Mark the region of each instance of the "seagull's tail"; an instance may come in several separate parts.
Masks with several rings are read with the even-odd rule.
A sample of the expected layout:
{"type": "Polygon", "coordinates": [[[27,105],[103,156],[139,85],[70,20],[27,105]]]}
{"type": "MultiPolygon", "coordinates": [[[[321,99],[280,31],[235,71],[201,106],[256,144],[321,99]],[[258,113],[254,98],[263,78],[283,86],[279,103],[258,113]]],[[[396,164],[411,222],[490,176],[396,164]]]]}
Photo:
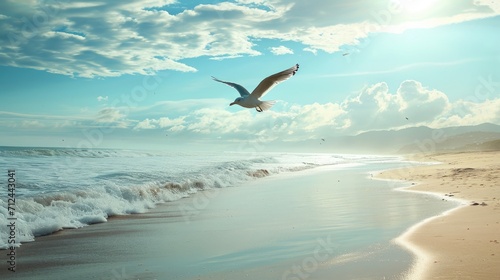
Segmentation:
{"type": "Polygon", "coordinates": [[[273,100],[274,101],[262,101],[262,102],[258,107],[263,111],[269,110],[269,109],[277,102],[273,100]]]}

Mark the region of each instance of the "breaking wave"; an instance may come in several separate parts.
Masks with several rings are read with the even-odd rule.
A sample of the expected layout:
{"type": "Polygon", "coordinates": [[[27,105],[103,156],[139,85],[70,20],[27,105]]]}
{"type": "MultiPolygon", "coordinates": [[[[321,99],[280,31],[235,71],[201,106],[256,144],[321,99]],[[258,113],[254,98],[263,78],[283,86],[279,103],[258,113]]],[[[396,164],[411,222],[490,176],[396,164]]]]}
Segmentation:
{"type": "MultiPolygon", "coordinates": [[[[57,184],[56,178],[46,183],[49,187],[39,184],[33,179],[29,182],[20,182],[27,191],[16,198],[16,247],[25,242],[34,241],[35,237],[46,235],[68,228],[78,228],[88,225],[105,222],[111,216],[143,213],[161,203],[177,200],[203,190],[236,186],[244,182],[284,172],[293,172],[308,169],[325,164],[325,162],[317,163],[306,162],[296,160],[292,165],[289,158],[280,161],[274,155],[248,160],[234,160],[220,161],[215,164],[199,163],[197,167],[184,172],[161,174],[157,171],[146,168],[142,170],[127,170],[122,166],[116,170],[105,173],[94,171],[95,175],[89,179],[91,183],[76,182],[68,187],[69,182],[57,184]]],[[[1,151],[3,155],[8,154],[14,157],[26,156],[45,163],[44,157],[77,157],[97,158],[118,157],[118,160],[106,162],[110,167],[124,157],[124,152],[110,150],[94,151],[63,149],[25,149],[1,151]]],[[[8,211],[6,198],[2,197],[0,201],[0,224],[7,224],[8,211]]],[[[0,248],[7,248],[8,232],[3,228],[0,232],[0,248]]],[[[125,152],[128,157],[151,157],[149,153],[135,154],[125,152]]],[[[328,164],[334,164],[340,160],[332,159],[328,164]]],[[[83,180],[72,176],[72,180],[83,180]]],[[[184,166],[193,166],[192,162],[184,166]]]]}

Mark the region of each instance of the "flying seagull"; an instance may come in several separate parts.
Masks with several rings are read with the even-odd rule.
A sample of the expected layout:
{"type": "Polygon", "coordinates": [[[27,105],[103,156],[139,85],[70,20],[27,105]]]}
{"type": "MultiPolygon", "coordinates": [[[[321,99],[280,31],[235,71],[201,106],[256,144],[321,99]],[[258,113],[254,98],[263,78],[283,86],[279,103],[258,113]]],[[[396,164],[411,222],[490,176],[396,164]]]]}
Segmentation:
{"type": "Polygon", "coordinates": [[[212,76],[214,80],[228,85],[236,89],[240,93],[241,97],[236,98],[230,105],[231,106],[236,104],[246,108],[256,108],[257,111],[260,112],[270,109],[275,103],[275,101],[262,101],[258,99],[262,97],[276,85],[281,82],[286,80],[293,76],[297,72],[299,68],[299,64],[293,65],[293,67],[267,77],[261,81],[255,89],[251,93],[241,85],[235,83],[223,81],[216,78],[212,76]]]}

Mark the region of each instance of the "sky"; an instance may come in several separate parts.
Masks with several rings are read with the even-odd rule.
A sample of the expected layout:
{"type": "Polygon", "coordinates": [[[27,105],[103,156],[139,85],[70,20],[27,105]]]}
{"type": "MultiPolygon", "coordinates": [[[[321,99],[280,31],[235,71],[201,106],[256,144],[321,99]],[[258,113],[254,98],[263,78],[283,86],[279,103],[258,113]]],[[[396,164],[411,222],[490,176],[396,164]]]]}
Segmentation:
{"type": "Polygon", "coordinates": [[[392,130],[418,126],[438,128],[487,123],[500,124],[500,0],[329,0],[289,1],[285,0],[181,1],[172,0],[68,1],[7,0],[0,3],[0,145],[87,148],[128,148],[132,149],[260,151],[267,147],[299,144],[309,140],[357,134],[374,130],[392,130]],[[263,99],[278,101],[271,110],[260,113],[255,110],[228,105],[239,95],[233,88],[213,81],[210,76],[244,85],[250,92],[265,77],[297,64],[301,65],[296,75],[273,88],[263,99]]]}

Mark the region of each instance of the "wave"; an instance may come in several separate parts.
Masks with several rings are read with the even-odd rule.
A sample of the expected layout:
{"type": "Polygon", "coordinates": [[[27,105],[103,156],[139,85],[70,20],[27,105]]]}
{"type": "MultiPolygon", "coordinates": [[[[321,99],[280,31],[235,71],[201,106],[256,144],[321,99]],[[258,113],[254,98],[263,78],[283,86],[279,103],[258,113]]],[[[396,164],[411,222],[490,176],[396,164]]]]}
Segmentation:
{"type": "MultiPolygon", "coordinates": [[[[228,187],[238,185],[244,182],[284,172],[294,172],[315,167],[318,165],[305,163],[298,165],[291,165],[287,167],[279,164],[265,168],[253,168],[252,165],[257,163],[263,165],[277,162],[271,157],[243,160],[223,162],[199,171],[181,174],[178,180],[156,181],[151,181],[131,186],[123,186],[123,180],[116,180],[128,174],[121,172],[109,175],[111,177],[102,180],[103,184],[86,188],[73,188],[69,190],[53,190],[40,194],[23,196],[16,199],[16,241],[18,246],[25,242],[34,241],[35,237],[46,235],[68,228],[78,228],[92,224],[106,222],[109,217],[120,215],[143,213],[161,203],[177,200],[203,190],[228,187]]],[[[8,211],[6,201],[0,200],[0,224],[7,224],[8,211]]],[[[7,233],[3,228],[0,232],[0,249],[7,249],[7,233]]]]}
{"type": "Polygon", "coordinates": [[[27,147],[0,147],[0,156],[5,157],[70,157],[93,158],[119,157],[122,156],[133,157],[154,156],[154,153],[122,150],[102,149],[88,149],[66,148],[43,148],[35,147],[31,148],[27,147]]]}

